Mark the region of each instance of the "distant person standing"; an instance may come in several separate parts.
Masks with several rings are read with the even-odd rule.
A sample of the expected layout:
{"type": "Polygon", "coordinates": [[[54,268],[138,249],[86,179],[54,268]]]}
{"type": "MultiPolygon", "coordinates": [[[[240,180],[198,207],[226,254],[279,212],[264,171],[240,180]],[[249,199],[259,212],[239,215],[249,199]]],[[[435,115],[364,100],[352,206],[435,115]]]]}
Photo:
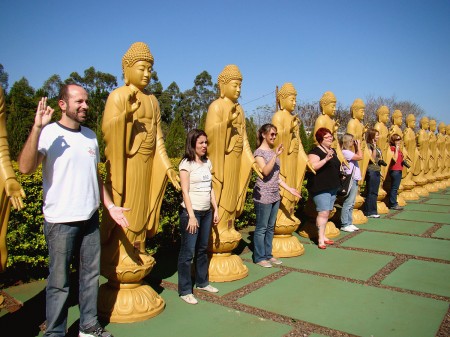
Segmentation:
{"type": "Polygon", "coordinates": [[[207,135],[203,130],[193,129],[188,133],[185,148],[185,153],[179,165],[180,177],[183,200],[179,213],[180,221],[181,245],[178,260],[178,291],[181,299],[190,304],[198,304],[197,300],[193,294],[191,275],[191,263],[195,256],[195,281],[197,289],[213,293],[220,291],[209,284],[208,275],[209,264],[207,250],[213,221],[216,225],[219,221],[217,204],[212,184],[212,163],[207,157],[207,135]]]}
{"type": "Polygon", "coordinates": [[[364,206],[365,215],[370,218],[379,218],[380,216],[377,210],[377,199],[381,176],[381,169],[380,164],[384,166],[386,165],[382,158],[381,149],[377,147],[377,142],[379,138],[379,132],[375,129],[372,128],[367,131],[366,142],[371,154],[370,160],[366,174],[365,181],[366,179],[366,198],[364,206]]]}
{"type": "Polygon", "coordinates": [[[255,263],[262,267],[269,268],[274,264],[278,265],[283,262],[272,256],[272,244],[277,213],[279,208],[281,198],[280,193],[279,186],[281,186],[293,195],[300,198],[300,193],[294,188],[287,185],[284,181],[280,179],[280,161],[278,157],[284,151],[282,143],[273,151],[274,143],[277,136],[277,128],[272,124],[265,124],[258,130],[257,139],[257,148],[253,154],[257,164],[262,172],[263,178],[258,177],[253,191],[253,197],[256,216],[256,226],[254,234],[254,251],[253,258],[255,263]]]}
{"type": "Polygon", "coordinates": [[[353,210],[358,189],[358,181],[361,180],[361,171],[358,162],[359,160],[363,159],[363,154],[360,141],[354,139],[353,135],[346,133],[342,138],[342,145],[341,143],[342,152],[349,165],[347,168],[344,164],[343,167],[346,174],[351,174],[353,171],[351,186],[351,188],[348,194],[343,201],[341,213],[341,231],[352,232],[359,230],[360,229],[353,224],[353,210]]]}
{"type": "Polygon", "coordinates": [[[97,170],[99,159],[99,151],[95,132],[80,125],[87,119],[88,105],[88,94],[80,85],[71,84],[61,87],[58,103],[62,113],[61,119],[55,123],[50,123],[54,110],[47,105],[47,98],[42,98],[38,106],[33,127],[19,157],[19,170],[25,174],[32,174],[42,162],[43,194],[44,232],[49,252],[49,272],[46,291],[46,309],[47,327],[44,337],[62,337],[66,335],[67,324],[70,266],[73,255],[78,251],[80,256],[79,267],[79,306],[80,310],[79,337],[113,337],[97,321],[97,302],[100,268],[100,240],[98,207],[101,198],[111,217],[122,227],[128,227],[128,222],[123,213],[126,209],[114,205],[103,184],[97,170]]]}
{"type": "Polygon", "coordinates": [[[398,191],[401,181],[402,177],[403,165],[404,158],[401,149],[401,144],[402,138],[397,134],[393,134],[390,139],[390,149],[392,153],[392,158],[389,169],[389,173],[391,180],[391,185],[389,193],[389,205],[390,209],[397,210],[403,210],[403,207],[399,206],[397,200],[398,191]]]}

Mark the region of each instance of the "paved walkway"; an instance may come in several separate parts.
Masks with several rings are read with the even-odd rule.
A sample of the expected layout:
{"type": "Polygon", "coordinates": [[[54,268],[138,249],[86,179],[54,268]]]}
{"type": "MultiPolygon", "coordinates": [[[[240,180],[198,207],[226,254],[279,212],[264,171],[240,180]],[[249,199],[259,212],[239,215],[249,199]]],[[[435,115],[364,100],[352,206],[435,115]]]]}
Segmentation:
{"type": "MultiPolygon", "coordinates": [[[[251,263],[251,253],[246,246],[240,254],[249,269],[249,276],[239,281],[213,284],[221,290],[217,295],[195,292],[200,301],[198,305],[188,305],[178,298],[176,290],[176,252],[156,254],[157,265],[150,275],[149,281],[166,301],[166,308],[161,314],[147,321],[129,324],[108,324],[107,329],[117,337],[139,337],[143,336],[174,337],[219,337],[346,336],[403,337],[450,336],[450,188],[417,201],[410,201],[403,211],[395,211],[379,219],[370,219],[358,232],[341,234],[335,245],[320,251],[315,244],[304,238],[299,238],[305,248],[305,255],[293,258],[284,258],[282,267],[262,268],[251,263]]],[[[10,296],[24,303],[23,307],[13,313],[0,312],[0,336],[43,336],[38,327],[45,319],[44,281],[3,290],[10,296]]],[[[77,336],[77,306],[70,308],[68,336],[77,336]]],[[[249,244],[252,228],[242,232],[245,243],[249,244]]]]}

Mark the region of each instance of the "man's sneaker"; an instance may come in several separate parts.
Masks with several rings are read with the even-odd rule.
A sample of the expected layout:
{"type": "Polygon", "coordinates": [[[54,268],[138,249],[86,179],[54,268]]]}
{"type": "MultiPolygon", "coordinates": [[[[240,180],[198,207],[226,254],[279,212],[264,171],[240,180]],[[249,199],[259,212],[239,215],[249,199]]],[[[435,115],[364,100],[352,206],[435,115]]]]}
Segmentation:
{"type": "Polygon", "coordinates": [[[210,285],[208,285],[204,287],[197,287],[197,289],[212,293],[218,293],[219,291],[218,289],[210,285]]]}
{"type": "Polygon", "coordinates": [[[398,205],[395,206],[391,207],[390,208],[390,209],[395,210],[403,210],[404,208],[398,205]]]}
{"type": "Polygon", "coordinates": [[[352,231],[358,231],[359,229],[359,228],[355,226],[353,224],[348,226],[352,229],[354,230],[352,231]]]}
{"type": "Polygon", "coordinates": [[[371,214],[373,215],[369,215],[366,217],[371,218],[380,218],[380,215],[378,214],[371,214]]]}
{"type": "Polygon", "coordinates": [[[352,225],[348,225],[347,226],[343,226],[339,229],[342,231],[347,232],[354,232],[354,229],[350,226],[352,225]]]}
{"type": "Polygon", "coordinates": [[[282,261],[273,257],[269,259],[269,261],[271,264],[280,265],[283,263],[282,261]]]}
{"type": "Polygon", "coordinates": [[[97,323],[97,324],[90,328],[86,330],[82,330],[80,329],[79,333],[79,337],[113,337],[113,335],[105,330],[103,328],[100,324],[97,323]]]}
{"type": "Polygon", "coordinates": [[[193,294],[188,294],[186,295],[182,295],[179,297],[187,303],[190,304],[197,304],[198,302],[196,298],[195,298],[193,294]]]}

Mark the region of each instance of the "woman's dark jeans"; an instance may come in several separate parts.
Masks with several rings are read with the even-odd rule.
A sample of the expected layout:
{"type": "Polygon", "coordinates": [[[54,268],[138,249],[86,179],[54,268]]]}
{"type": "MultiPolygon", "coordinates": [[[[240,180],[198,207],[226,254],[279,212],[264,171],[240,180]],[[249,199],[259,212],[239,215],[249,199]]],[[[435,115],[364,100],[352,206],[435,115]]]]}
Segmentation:
{"type": "Polygon", "coordinates": [[[397,198],[398,194],[398,190],[401,182],[402,176],[402,171],[400,170],[390,170],[389,173],[390,173],[391,183],[391,187],[389,195],[389,203],[390,207],[394,207],[398,206],[397,198]]]}
{"type": "Polygon", "coordinates": [[[378,193],[380,182],[380,171],[376,171],[368,170],[366,174],[366,198],[364,206],[365,214],[366,216],[378,214],[377,209],[377,201],[378,193]]]}

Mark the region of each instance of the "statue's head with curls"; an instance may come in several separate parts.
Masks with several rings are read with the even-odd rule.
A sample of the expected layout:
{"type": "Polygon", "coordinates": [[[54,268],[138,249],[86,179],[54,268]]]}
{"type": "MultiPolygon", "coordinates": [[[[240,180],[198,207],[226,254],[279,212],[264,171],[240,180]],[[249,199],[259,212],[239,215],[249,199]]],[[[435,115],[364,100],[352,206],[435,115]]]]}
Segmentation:
{"type": "Polygon", "coordinates": [[[337,101],[335,96],[332,91],[328,91],[323,94],[323,95],[320,100],[320,108],[321,112],[326,114],[329,115],[334,116],[336,103],[337,101]]]}
{"type": "Polygon", "coordinates": [[[141,42],[133,43],[124,55],[122,59],[122,68],[126,84],[129,85],[131,80],[129,70],[134,67],[138,63],[143,65],[149,73],[144,76],[149,78],[146,80],[150,82],[151,69],[154,63],[154,59],[147,44],[141,42]]]}
{"type": "Polygon", "coordinates": [[[241,89],[242,75],[239,69],[236,65],[227,65],[218,76],[218,83],[220,91],[220,97],[222,98],[227,97],[235,102],[239,98],[241,89]]]}

